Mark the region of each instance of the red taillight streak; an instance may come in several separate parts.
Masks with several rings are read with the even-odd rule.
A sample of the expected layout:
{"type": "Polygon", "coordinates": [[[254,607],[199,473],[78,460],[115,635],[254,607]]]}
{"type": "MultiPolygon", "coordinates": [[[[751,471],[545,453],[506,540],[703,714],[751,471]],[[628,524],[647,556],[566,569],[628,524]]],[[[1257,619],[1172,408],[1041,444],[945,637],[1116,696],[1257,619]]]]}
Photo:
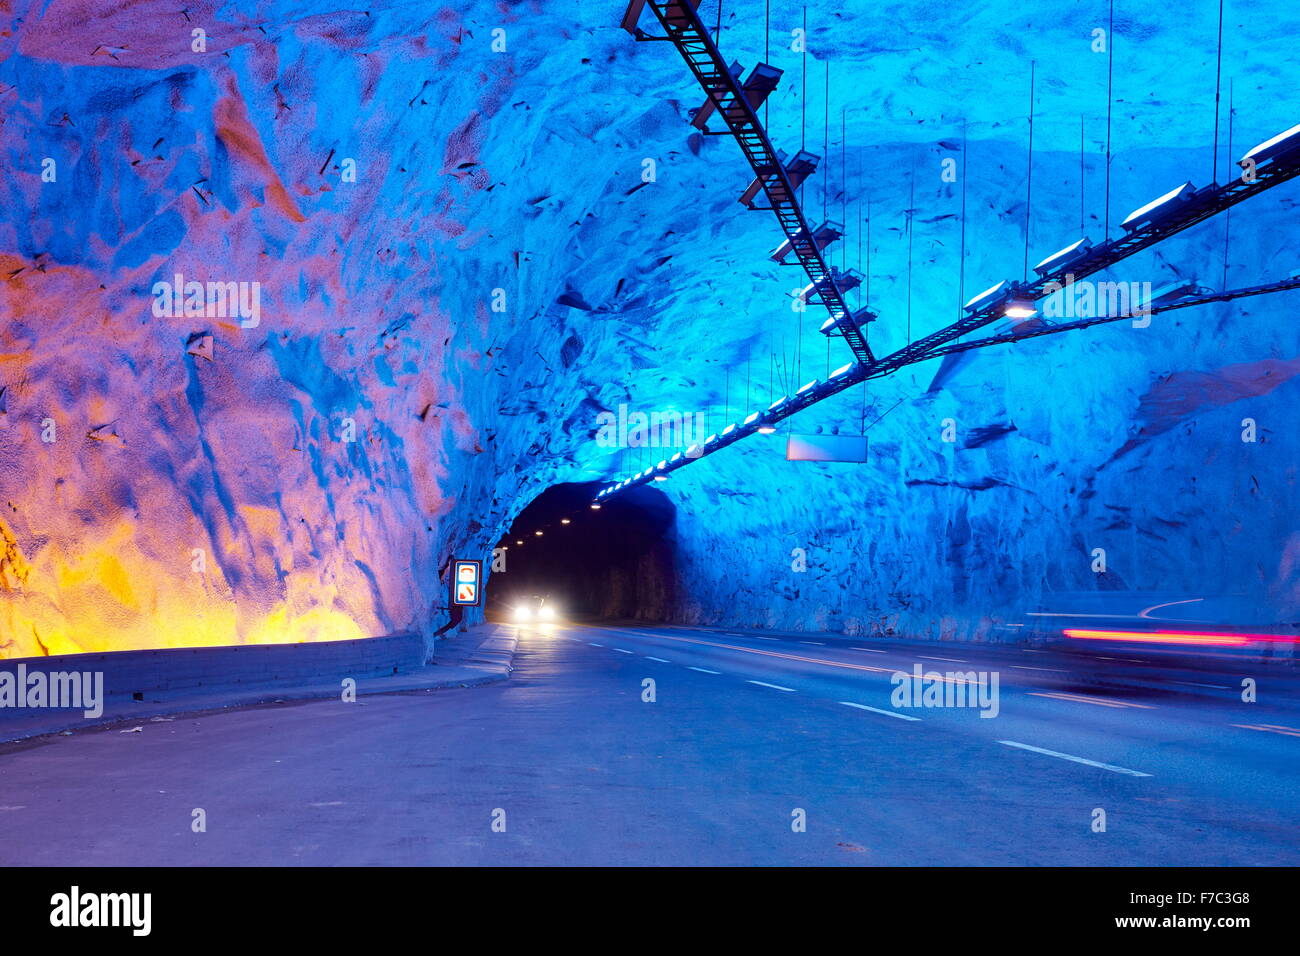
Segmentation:
{"type": "Polygon", "coordinates": [[[1237,634],[1190,632],[1144,632],[1067,629],[1063,633],[1068,637],[1077,639],[1205,646],[1241,646],[1257,641],[1296,643],[1296,638],[1282,635],[1256,634],[1237,634]]]}

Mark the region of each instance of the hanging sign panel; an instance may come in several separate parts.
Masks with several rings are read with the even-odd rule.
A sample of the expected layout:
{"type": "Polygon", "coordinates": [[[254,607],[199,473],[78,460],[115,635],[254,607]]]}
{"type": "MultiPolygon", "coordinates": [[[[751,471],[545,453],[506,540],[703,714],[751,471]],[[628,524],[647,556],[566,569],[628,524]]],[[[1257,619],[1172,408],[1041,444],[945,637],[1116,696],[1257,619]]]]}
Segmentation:
{"type": "Polygon", "coordinates": [[[786,458],[790,461],[808,461],[862,463],[867,461],[868,440],[865,435],[807,435],[789,434],[787,441],[786,458]]]}

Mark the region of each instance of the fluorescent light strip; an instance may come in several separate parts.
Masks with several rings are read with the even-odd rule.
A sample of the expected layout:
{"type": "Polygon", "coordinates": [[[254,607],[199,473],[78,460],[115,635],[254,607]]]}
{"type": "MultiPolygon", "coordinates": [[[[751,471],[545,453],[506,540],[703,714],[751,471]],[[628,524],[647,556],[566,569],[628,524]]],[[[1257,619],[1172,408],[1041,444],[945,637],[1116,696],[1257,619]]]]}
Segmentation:
{"type": "Polygon", "coordinates": [[[1259,144],[1246,153],[1239,162],[1244,162],[1270,150],[1277,145],[1300,134],[1300,124],[1289,129],[1259,144]]]}
{"type": "Polygon", "coordinates": [[[1008,280],[1004,280],[971,298],[962,308],[969,309],[976,304],[990,297],[1008,285],[1008,280]]]}
{"type": "Polygon", "coordinates": [[[1133,222],[1138,221],[1152,211],[1173,200],[1184,192],[1192,188],[1190,181],[1179,186],[1162,196],[1131,212],[1121,223],[1121,227],[1133,222]]]}
{"type": "Polygon", "coordinates": [[[1089,241],[1087,237],[1083,237],[1066,247],[1050,255],[1044,259],[1034,267],[1035,271],[1041,270],[1050,263],[1068,256],[1082,245],[1089,241]]]}

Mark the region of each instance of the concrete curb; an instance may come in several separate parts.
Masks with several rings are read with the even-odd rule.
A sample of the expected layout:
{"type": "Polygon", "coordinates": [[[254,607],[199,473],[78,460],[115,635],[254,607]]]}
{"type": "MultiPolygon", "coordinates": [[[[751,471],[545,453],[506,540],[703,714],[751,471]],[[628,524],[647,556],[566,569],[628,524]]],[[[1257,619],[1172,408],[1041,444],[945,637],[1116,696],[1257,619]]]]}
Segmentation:
{"type": "MultiPolygon", "coordinates": [[[[250,684],[241,671],[236,683],[221,684],[223,674],[215,671],[204,686],[151,692],[146,700],[108,696],[101,716],[86,719],[78,710],[59,709],[0,710],[0,744],[118,724],[184,714],[208,713],[272,703],[341,698],[341,680],[308,679],[250,684]]],[[[498,625],[479,625],[447,642],[446,654],[436,654],[432,663],[403,673],[355,677],[357,697],[475,687],[508,680],[518,640],[498,625]]]]}

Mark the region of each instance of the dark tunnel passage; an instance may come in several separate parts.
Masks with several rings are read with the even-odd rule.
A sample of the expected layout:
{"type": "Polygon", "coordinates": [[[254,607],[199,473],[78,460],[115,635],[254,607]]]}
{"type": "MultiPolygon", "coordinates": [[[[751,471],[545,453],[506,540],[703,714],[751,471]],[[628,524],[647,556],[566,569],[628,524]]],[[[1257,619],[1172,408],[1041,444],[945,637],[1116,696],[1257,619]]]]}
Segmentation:
{"type": "Polygon", "coordinates": [[[634,488],[593,510],[591,502],[600,485],[592,483],[570,483],[551,486],[524,508],[512,525],[507,539],[502,540],[484,589],[488,616],[508,620],[520,604],[545,602],[561,617],[584,620],[634,619],[652,621],[666,620],[675,603],[675,508],[665,495],[652,487],[634,488]]]}

